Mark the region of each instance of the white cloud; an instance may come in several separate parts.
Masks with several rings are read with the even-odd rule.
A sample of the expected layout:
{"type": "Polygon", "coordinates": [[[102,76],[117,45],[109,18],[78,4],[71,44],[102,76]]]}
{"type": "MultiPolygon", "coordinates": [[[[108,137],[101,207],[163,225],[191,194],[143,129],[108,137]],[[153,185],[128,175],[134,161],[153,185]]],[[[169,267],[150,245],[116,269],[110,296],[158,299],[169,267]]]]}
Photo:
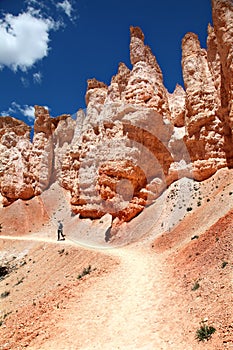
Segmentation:
{"type": "Polygon", "coordinates": [[[29,88],[29,80],[26,78],[22,76],[21,78],[20,78],[23,85],[23,86],[27,88],[28,86],[29,88]]]}
{"type": "Polygon", "coordinates": [[[61,8],[70,19],[72,18],[72,13],[73,9],[72,8],[72,4],[67,0],[62,1],[64,2],[59,2],[57,5],[58,8],[61,8]]]}
{"type": "MultiPolygon", "coordinates": [[[[20,115],[26,117],[30,123],[33,123],[35,118],[34,112],[35,114],[35,110],[34,106],[26,105],[21,106],[21,105],[14,101],[14,102],[11,103],[11,105],[8,110],[4,111],[0,113],[1,116],[10,116],[8,115],[18,118],[16,119],[21,119],[20,116],[20,115]]],[[[47,106],[42,106],[45,108],[49,111],[51,109],[47,106]]]]}
{"type": "Polygon", "coordinates": [[[35,73],[33,75],[33,79],[34,83],[41,84],[42,80],[42,73],[40,72],[35,73]]]}
{"type": "Polygon", "coordinates": [[[12,102],[11,105],[7,111],[0,112],[2,116],[11,115],[16,115],[20,114],[27,118],[30,121],[28,122],[32,122],[35,119],[34,112],[35,111],[33,106],[26,105],[22,106],[19,104],[15,102],[12,102]]]}
{"type": "Polygon", "coordinates": [[[22,114],[30,120],[28,121],[33,121],[35,118],[35,114],[34,116],[35,110],[33,106],[31,106],[25,105],[22,110],[22,114]]]}
{"type": "Polygon", "coordinates": [[[29,5],[37,5],[38,4],[38,0],[25,0],[25,2],[29,5]]]}
{"type": "Polygon", "coordinates": [[[56,30],[60,25],[51,18],[43,18],[40,14],[39,10],[29,8],[27,12],[21,13],[15,16],[9,13],[5,15],[3,19],[0,19],[0,68],[7,67],[15,71],[18,69],[25,71],[30,68],[39,60],[47,56],[49,51],[49,34],[50,30],[56,30]]]}

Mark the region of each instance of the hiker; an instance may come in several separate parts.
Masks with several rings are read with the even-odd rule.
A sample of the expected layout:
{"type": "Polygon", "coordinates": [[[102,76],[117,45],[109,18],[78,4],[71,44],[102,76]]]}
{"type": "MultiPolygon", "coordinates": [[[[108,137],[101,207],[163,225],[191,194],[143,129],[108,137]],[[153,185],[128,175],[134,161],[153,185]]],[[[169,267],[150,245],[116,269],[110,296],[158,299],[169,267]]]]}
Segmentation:
{"type": "Polygon", "coordinates": [[[58,239],[57,239],[58,241],[63,240],[65,240],[65,235],[63,233],[63,225],[61,221],[59,221],[58,224],[58,229],[57,233],[58,235],[58,239]]]}

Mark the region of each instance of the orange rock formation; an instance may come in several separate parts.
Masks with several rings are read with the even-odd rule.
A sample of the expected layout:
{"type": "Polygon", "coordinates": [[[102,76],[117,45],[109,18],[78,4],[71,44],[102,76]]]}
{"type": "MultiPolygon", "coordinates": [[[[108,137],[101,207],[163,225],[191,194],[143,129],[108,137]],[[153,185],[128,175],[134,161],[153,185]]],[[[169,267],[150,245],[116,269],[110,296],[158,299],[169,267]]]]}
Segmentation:
{"type": "Polygon", "coordinates": [[[197,35],[187,32],[182,42],[182,66],[185,90],[179,85],[171,95],[164,86],[162,73],[155,57],[148,46],[144,44],[144,35],[139,27],[131,27],[130,57],[132,65],[131,70],[121,63],[109,86],[94,79],[89,79],[86,96],[87,112],[79,111],[75,122],[68,114],[52,119],[45,108],[35,106],[34,142],[30,142],[28,125],[9,117],[0,117],[0,146],[1,152],[0,175],[0,190],[5,206],[18,199],[28,199],[41,193],[52,182],[57,180],[71,194],[71,203],[73,211],[82,217],[99,218],[107,212],[119,221],[129,221],[160,195],[162,191],[174,181],[183,176],[192,177],[199,181],[206,179],[215,173],[219,168],[232,167],[233,161],[232,133],[233,121],[233,6],[232,0],[212,0],[213,18],[213,27],[209,25],[208,30],[207,49],[201,48],[197,35]]]}

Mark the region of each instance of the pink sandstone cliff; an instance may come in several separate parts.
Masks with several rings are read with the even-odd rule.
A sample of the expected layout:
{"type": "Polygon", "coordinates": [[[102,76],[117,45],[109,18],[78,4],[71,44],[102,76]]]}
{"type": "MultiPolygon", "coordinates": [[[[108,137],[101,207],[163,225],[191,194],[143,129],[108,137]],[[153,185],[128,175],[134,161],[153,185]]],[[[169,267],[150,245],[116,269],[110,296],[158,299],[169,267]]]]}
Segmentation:
{"type": "Polygon", "coordinates": [[[233,0],[212,0],[213,26],[208,27],[207,49],[201,48],[198,38],[194,33],[187,33],[182,42],[182,67],[185,90],[179,84],[171,95],[163,85],[163,76],[155,57],[148,46],[144,44],[144,35],[139,27],[131,27],[130,55],[132,70],[120,62],[117,74],[112,78],[110,86],[93,79],[88,80],[86,99],[87,108],[86,113],[80,110],[75,121],[68,114],[52,119],[45,108],[36,106],[35,111],[34,137],[31,143],[29,135],[29,127],[22,122],[10,117],[0,117],[0,191],[3,198],[3,205],[8,205],[18,199],[28,199],[41,194],[55,180],[70,193],[72,211],[82,217],[99,218],[109,212],[116,221],[129,221],[157,198],[166,187],[179,178],[185,176],[201,181],[209,177],[222,167],[232,167],[233,161],[232,133],[233,119],[233,0]]]}

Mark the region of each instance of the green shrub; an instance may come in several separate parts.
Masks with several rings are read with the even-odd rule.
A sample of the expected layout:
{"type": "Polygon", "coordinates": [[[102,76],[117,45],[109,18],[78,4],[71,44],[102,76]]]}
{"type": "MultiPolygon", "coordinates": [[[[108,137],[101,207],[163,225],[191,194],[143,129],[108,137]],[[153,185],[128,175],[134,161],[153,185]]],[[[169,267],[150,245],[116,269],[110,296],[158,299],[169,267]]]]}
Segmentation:
{"type": "Polygon", "coordinates": [[[86,275],[91,273],[89,272],[93,271],[91,269],[91,265],[90,265],[86,268],[84,268],[81,274],[79,274],[77,278],[80,279],[86,275]]]}
{"type": "Polygon", "coordinates": [[[198,281],[196,281],[191,289],[193,291],[197,291],[195,290],[199,289],[200,285],[198,281]]]}
{"type": "Polygon", "coordinates": [[[1,293],[0,297],[3,298],[7,297],[8,295],[9,297],[10,291],[6,291],[2,293],[1,293]]]}
{"type": "Polygon", "coordinates": [[[9,275],[9,267],[7,266],[0,266],[0,280],[4,278],[8,273],[9,275]]]}
{"type": "Polygon", "coordinates": [[[58,250],[58,252],[61,256],[65,251],[64,247],[63,249],[58,250]]]}
{"type": "Polygon", "coordinates": [[[4,313],[0,320],[0,326],[2,326],[6,317],[12,313],[12,311],[6,313],[4,313]]]}
{"type": "Polygon", "coordinates": [[[211,337],[214,332],[215,334],[216,329],[214,327],[210,326],[207,325],[202,322],[200,327],[196,332],[196,337],[198,341],[202,341],[209,340],[211,337]]]}
{"type": "Polygon", "coordinates": [[[224,261],[223,260],[221,267],[224,268],[227,266],[228,262],[224,261]]]}
{"type": "Polygon", "coordinates": [[[191,237],[191,240],[198,239],[200,237],[197,235],[195,235],[191,237]]]}

